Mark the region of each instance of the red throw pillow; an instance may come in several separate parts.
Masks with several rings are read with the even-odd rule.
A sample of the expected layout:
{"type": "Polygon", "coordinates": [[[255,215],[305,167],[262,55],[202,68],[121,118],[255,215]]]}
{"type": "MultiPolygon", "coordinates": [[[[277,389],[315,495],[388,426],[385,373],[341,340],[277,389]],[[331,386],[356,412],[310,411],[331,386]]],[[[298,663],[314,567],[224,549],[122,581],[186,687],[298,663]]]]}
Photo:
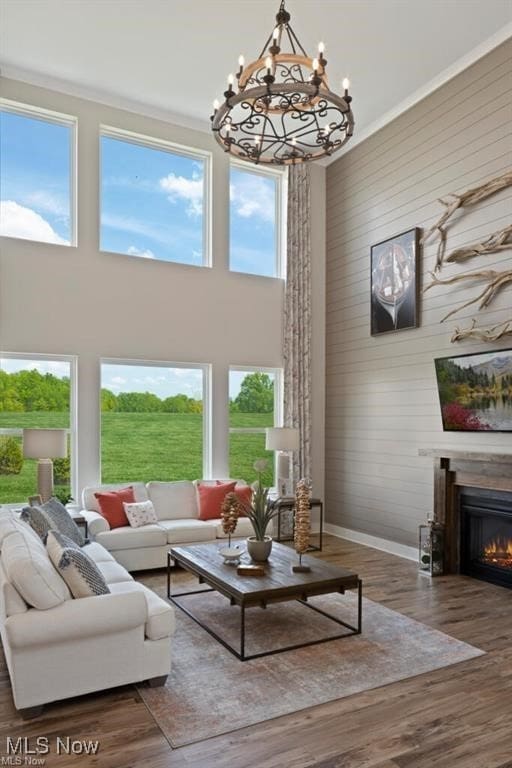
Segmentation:
{"type": "Polygon", "coordinates": [[[199,520],[204,521],[214,519],[219,519],[221,516],[221,508],[227,494],[235,490],[236,482],[222,484],[216,485],[198,484],[199,502],[199,520]]]}
{"type": "MultiPolygon", "coordinates": [[[[235,487],[234,491],[242,505],[250,505],[252,498],[253,492],[251,486],[239,486],[235,487]]],[[[247,516],[244,510],[244,506],[240,506],[240,516],[247,516]]]]}
{"type": "MultiPolygon", "coordinates": [[[[243,504],[250,504],[252,500],[253,491],[251,486],[245,485],[235,485],[234,492],[242,503],[243,504]]],[[[243,510],[242,506],[239,516],[247,516],[243,510]]],[[[222,482],[216,479],[216,486],[221,486],[222,482]]]]}
{"type": "Polygon", "coordinates": [[[111,529],[128,526],[129,522],[124,510],[123,502],[130,503],[135,503],[133,487],[131,486],[120,490],[99,492],[94,494],[98,502],[100,513],[108,522],[111,529]]]}

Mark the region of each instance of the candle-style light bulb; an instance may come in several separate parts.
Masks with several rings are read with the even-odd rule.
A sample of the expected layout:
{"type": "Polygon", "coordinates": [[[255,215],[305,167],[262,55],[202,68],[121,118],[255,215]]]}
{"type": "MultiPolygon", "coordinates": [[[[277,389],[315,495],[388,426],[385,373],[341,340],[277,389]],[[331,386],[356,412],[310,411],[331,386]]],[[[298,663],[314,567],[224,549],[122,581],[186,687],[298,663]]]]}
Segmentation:
{"type": "Polygon", "coordinates": [[[230,128],[230,123],[226,123],[225,126],[226,133],[229,134],[230,128]]]}
{"type": "Polygon", "coordinates": [[[324,55],[323,54],[325,50],[325,44],[322,42],[321,41],[318,45],[318,51],[320,55],[324,55]]]}
{"type": "Polygon", "coordinates": [[[219,109],[220,105],[220,103],[218,99],[215,99],[213,102],[213,107],[216,112],[219,109]]]}
{"type": "Polygon", "coordinates": [[[312,62],[312,66],[315,73],[316,74],[317,74],[319,65],[318,59],[316,58],[314,58],[312,62]]]}
{"type": "Polygon", "coordinates": [[[259,135],[254,137],[254,142],[256,146],[259,146],[261,140],[259,135]]]}
{"type": "Polygon", "coordinates": [[[344,78],[342,82],[342,86],[345,91],[348,91],[350,87],[350,81],[347,77],[345,78],[344,78]]]}
{"type": "Polygon", "coordinates": [[[279,27],[276,27],[273,32],[273,36],[272,34],[274,44],[277,40],[279,36],[279,27]]]}
{"type": "Polygon", "coordinates": [[[329,125],[325,125],[323,129],[324,136],[327,136],[329,134],[330,130],[330,126],[329,125]]]}
{"type": "Polygon", "coordinates": [[[243,55],[241,54],[238,59],[238,63],[241,68],[243,67],[245,63],[245,59],[243,55]]]}
{"type": "Polygon", "coordinates": [[[269,74],[271,73],[272,63],[272,58],[269,56],[267,56],[265,60],[265,65],[269,74]]]}
{"type": "Polygon", "coordinates": [[[227,81],[229,86],[232,86],[234,83],[234,76],[231,72],[228,76],[227,81]]]}
{"type": "Polygon", "coordinates": [[[292,139],[292,144],[295,148],[297,144],[297,140],[296,136],[293,136],[292,139]]]}

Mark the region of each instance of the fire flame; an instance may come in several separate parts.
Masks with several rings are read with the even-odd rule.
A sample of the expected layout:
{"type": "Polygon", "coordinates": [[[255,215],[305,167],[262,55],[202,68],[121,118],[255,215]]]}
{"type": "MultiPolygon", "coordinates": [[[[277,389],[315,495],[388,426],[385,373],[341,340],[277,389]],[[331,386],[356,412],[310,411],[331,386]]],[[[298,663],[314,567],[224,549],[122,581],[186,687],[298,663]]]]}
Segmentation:
{"type": "Polygon", "coordinates": [[[503,537],[499,537],[492,540],[485,545],[484,550],[484,555],[490,556],[495,554],[506,555],[512,558],[512,539],[506,539],[503,537]]]}
{"type": "Polygon", "coordinates": [[[503,536],[499,536],[489,541],[488,541],[484,547],[483,555],[481,559],[485,562],[505,568],[512,568],[512,538],[507,538],[503,536]]]}

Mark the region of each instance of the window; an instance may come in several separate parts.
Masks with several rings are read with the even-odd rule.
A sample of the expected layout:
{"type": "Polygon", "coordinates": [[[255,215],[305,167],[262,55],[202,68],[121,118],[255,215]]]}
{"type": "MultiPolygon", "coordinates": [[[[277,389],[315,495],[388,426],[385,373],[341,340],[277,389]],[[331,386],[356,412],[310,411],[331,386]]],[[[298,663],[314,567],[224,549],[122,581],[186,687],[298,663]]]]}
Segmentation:
{"type": "Polygon", "coordinates": [[[101,221],[100,250],[153,259],[199,266],[209,265],[209,153],[182,149],[165,142],[138,136],[114,129],[103,128],[101,138],[101,221]]]}
{"type": "Polygon", "coordinates": [[[230,170],[230,270],[269,277],[281,277],[283,272],[283,260],[281,256],[285,239],[284,233],[283,196],[286,188],[282,171],[250,170],[232,162],[230,170]]]}
{"type": "Polygon", "coordinates": [[[0,209],[0,235],[68,246],[75,243],[74,230],[74,182],[75,128],[76,122],[74,118],[2,100],[0,104],[0,188],[1,192],[0,209]]]}
{"type": "Polygon", "coordinates": [[[229,400],[230,404],[229,427],[229,457],[230,477],[243,479],[250,484],[258,478],[253,466],[257,459],[266,458],[269,462],[268,468],[262,478],[265,486],[274,486],[274,453],[265,450],[265,428],[279,424],[279,414],[281,403],[281,378],[280,371],[273,369],[241,369],[231,368],[229,375],[229,400]]]}
{"type": "Polygon", "coordinates": [[[209,420],[207,416],[208,366],[183,366],[171,363],[123,362],[108,360],[101,364],[101,467],[102,483],[157,480],[166,481],[200,478],[208,472],[209,452],[209,420]]]}
{"type": "Polygon", "coordinates": [[[73,358],[62,358],[56,359],[37,356],[18,356],[0,355],[0,503],[27,502],[28,497],[37,493],[37,460],[22,459],[22,428],[64,428],[69,430],[68,447],[68,458],[54,460],[54,478],[55,492],[63,501],[67,501],[72,493],[74,472],[75,447],[74,442],[74,371],[75,363],[73,358]]]}

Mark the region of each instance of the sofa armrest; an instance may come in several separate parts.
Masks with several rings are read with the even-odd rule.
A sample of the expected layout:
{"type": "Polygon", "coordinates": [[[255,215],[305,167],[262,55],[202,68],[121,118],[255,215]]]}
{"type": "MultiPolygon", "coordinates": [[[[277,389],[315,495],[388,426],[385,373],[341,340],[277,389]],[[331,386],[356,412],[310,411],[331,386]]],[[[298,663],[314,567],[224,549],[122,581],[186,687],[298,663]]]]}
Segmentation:
{"type": "Polygon", "coordinates": [[[68,600],[53,608],[46,610],[29,609],[26,613],[14,615],[5,620],[5,629],[8,641],[12,648],[20,649],[44,645],[48,645],[91,637],[111,634],[140,626],[143,634],[147,615],[147,605],[144,593],[137,591],[118,594],[111,594],[68,600]]]}
{"type": "Polygon", "coordinates": [[[110,526],[107,520],[101,515],[95,511],[82,509],[80,513],[87,521],[88,532],[90,536],[94,538],[99,533],[108,531],[110,530],[110,526]]]}

